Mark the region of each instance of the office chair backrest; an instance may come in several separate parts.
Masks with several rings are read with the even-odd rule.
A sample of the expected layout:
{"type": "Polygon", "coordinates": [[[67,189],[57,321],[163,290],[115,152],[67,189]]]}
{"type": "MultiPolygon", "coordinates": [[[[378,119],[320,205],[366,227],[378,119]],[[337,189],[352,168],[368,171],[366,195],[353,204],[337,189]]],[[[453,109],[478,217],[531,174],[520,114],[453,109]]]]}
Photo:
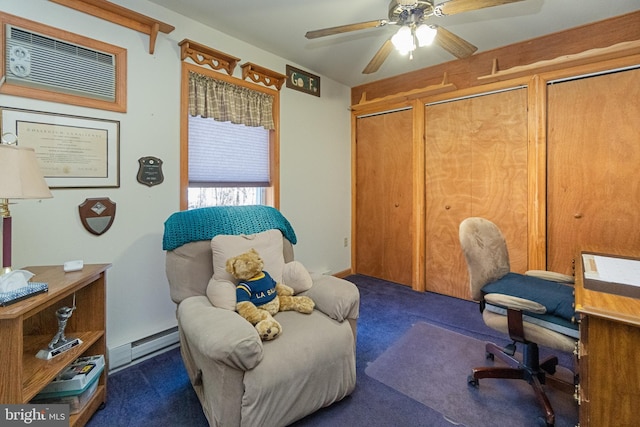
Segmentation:
{"type": "Polygon", "coordinates": [[[499,228],[489,220],[478,217],[471,217],[462,221],[459,227],[459,238],[467,264],[469,275],[471,296],[473,300],[478,301],[482,300],[481,288],[486,284],[494,281],[502,277],[510,271],[509,257],[505,239],[499,228]]]}

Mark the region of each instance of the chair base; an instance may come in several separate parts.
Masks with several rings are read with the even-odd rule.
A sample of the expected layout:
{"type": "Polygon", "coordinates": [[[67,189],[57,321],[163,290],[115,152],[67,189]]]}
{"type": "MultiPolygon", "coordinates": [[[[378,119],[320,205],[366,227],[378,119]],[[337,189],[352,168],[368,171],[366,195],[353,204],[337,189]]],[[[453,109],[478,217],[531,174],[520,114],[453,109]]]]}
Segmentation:
{"type": "MultiPolygon", "coordinates": [[[[496,357],[508,365],[507,367],[480,367],[472,369],[472,373],[468,378],[468,383],[475,387],[479,387],[479,379],[488,378],[519,379],[527,381],[532,387],[538,401],[545,413],[544,422],[547,427],[553,427],[555,422],[555,414],[542,386],[546,383],[569,393],[573,393],[574,385],[552,377],[547,377],[547,374],[551,375],[555,374],[558,361],[557,357],[551,356],[541,361],[539,360],[538,347],[535,343],[523,343],[523,361],[517,360],[511,353],[493,343],[486,343],[486,349],[487,359],[496,357]]],[[[509,349],[515,349],[511,345],[509,349]]]]}

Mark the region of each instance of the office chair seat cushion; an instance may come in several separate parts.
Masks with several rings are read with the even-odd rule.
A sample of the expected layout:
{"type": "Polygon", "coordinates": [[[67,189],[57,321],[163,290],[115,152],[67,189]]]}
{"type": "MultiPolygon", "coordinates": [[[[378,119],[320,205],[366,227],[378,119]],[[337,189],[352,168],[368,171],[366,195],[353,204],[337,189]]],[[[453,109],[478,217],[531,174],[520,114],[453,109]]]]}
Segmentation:
{"type": "Polygon", "coordinates": [[[539,278],[510,272],[498,280],[484,286],[482,289],[483,294],[496,293],[504,294],[526,299],[542,304],[546,308],[547,312],[545,316],[557,316],[571,322],[575,322],[574,298],[573,287],[559,283],[547,281],[539,278]]]}
{"type": "MultiPolygon", "coordinates": [[[[528,313],[523,315],[523,321],[526,323],[531,323],[573,338],[578,339],[579,337],[579,327],[577,323],[569,321],[560,317],[546,314],[528,313]]],[[[507,316],[507,309],[501,306],[490,304],[485,304],[485,310],[503,316],[507,316]]]]}
{"type": "MultiPolygon", "coordinates": [[[[566,352],[571,352],[575,350],[575,346],[578,334],[574,331],[571,336],[549,328],[545,324],[544,326],[527,321],[525,315],[523,321],[524,335],[525,339],[530,342],[534,342],[541,346],[566,352]]],[[[482,314],[484,323],[489,327],[507,336],[509,333],[509,326],[507,316],[502,314],[495,313],[489,309],[485,309],[482,314]]]]}

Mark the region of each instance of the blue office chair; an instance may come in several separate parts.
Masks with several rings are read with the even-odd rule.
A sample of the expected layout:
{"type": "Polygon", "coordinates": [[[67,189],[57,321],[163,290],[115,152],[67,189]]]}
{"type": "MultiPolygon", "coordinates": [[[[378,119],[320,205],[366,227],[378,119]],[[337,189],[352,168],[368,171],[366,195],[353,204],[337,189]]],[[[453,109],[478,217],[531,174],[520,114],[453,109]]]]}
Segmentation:
{"type": "Polygon", "coordinates": [[[507,247],[503,234],[495,224],[484,218],[472,217],[460,222],[459,237],[468,268],[472,299],[479,302],[485,324],[491,328],[506,334],[514,341],[504,348],[492,343],[486,343],[486,356],[492,360],[496,357],[508,366],[474,367],[468,379],[468,384],[478,388],[480,379],[493,378],[522,379],[532,386],[538,400],[545,410],[545,417],[540,419],[541,424],[551,427],[556,422],[552,406],[545,393],[543,385],[548,382],[573,393],[574,385],[553,378],[559,359],[553,355],[540,362],[538,345],[566,352],[573,352],[578,338],[578,327],[575,317],[573,287],[573,277],[557,273],[536,270],[521,274],[511,272],[507,247]],[[516,356],[516,344],[522,346],[522,356],[516,356]]]}

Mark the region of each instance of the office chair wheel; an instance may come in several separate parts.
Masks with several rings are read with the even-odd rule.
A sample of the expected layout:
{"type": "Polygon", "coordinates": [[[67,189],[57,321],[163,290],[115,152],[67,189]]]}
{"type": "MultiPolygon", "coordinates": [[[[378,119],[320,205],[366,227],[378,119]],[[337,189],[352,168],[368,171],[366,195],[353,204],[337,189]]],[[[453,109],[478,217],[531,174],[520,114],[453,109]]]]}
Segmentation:
{"type": "Polygon", "coordinates": [[[467,378],[468,385],[478,388],[479,386],[479,380],[473,377],[473,375],[469,375],[467,378]]]}

